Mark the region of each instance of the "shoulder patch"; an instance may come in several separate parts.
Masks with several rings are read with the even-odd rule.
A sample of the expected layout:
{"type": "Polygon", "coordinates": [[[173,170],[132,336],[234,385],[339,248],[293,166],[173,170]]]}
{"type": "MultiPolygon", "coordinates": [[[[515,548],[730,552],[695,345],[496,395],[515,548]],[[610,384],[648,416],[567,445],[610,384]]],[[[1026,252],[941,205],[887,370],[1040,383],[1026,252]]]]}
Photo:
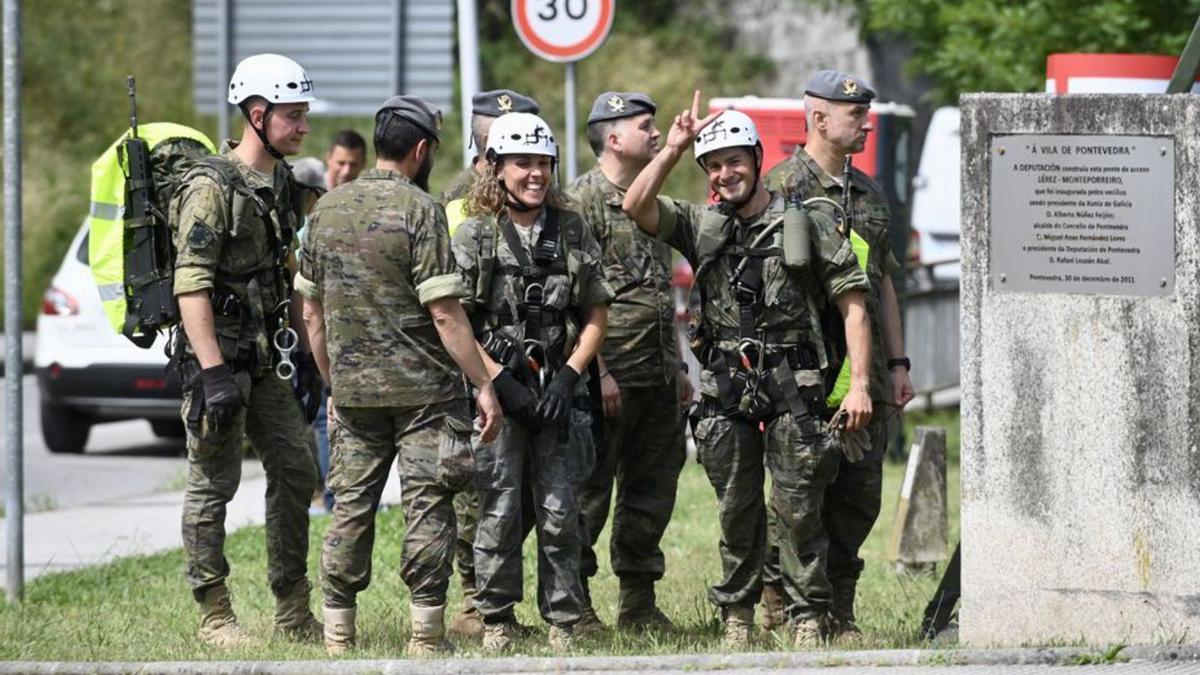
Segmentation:
{"type": "Polygon", "coordinates": [[[215,237],[212,231],[204,221],[197,219],[194,223],[187,237],[187,242],[190,249],[197,251],[204,250],[211,244],[215,237]]]}

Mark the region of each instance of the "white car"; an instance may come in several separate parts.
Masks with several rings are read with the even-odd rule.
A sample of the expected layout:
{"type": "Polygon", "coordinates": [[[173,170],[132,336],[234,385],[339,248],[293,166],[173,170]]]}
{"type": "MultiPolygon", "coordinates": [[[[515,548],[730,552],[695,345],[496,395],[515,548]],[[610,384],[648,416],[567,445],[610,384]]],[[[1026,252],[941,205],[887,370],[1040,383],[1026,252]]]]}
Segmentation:
{"type": "Polygon", "coordinates": [[[39,384],[42,434],[49,451],[60,453],[83,453],[92,424],[131,419],[148,419],[156,435],[164,437],[182,437],[185,431],[180,417],[181,389],[177,376],[166,373],[165,336],[161,335],[149,349],[140,349],[114,330],[104,315],[98,290],[88,265],[88,230],[86,221],[71,243],[59,269],[45,293],[37,323],[36,346],[34,362],[39,384]]]}
{"type": "Polygon", "coordinates": [[[961,116],[958,108],[944,107],[934,111],[925,137],[918,172],[913,181],[912,212],[911,223],[916,253],[909,258],[916,258],[934,282],[957,282],[960,276],[961,234],[960,202],[961,182],[961,153],[960,132],[961,116]]]}

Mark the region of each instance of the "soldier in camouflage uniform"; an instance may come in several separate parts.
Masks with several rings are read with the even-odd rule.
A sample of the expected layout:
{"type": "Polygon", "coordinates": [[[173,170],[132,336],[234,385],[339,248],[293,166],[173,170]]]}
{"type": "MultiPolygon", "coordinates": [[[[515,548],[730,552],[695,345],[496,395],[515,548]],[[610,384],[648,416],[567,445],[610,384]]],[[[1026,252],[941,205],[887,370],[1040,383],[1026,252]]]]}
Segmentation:
{"type": "Polygon", "coordinates": [[[672,257],[671,248],[640,231],[621,209],[626,187],[655,155],[659,133],[654,124],[655,103],[645,94],[606,92],[597,97],[588,119],[588,139],[599,165],[573,182],[568,191],[582,216],[591,225],[602,250],[605,275],[616,296],[609,310],[608,330],[599,365],[605,417],[602,452],[582,494],[583,535],[582,570],[586,605],[581,623],[603,627],[592,606],[587,581],[599,571],[593,547],[608,517],[615,478],[617,487],[610,552],[612,569],[621,583],[616,624],[622,628],[669,627],[673,624],[656,606],[654,584],[665,574],[664,556],[659,544],[673,512],[678,478],[686,457],[682,410],[676,405],[687,376],[681,376],[671,289],[672,257]]]}
{"type": "Polygon", "coordinates": [[[420,98],[400,96],[387,100],[375,116],[376,167],[322,197],[313,212],[295,284],[305,297],[305,319],[318,364],[332,387],[330,487],[335,491],[335,506],[321,556],[326,648],[332,654],[344,652],[355,643],[356,595],[369,586],[376,511],[393,461],[397,460],[406,525],[400,572],[411,593],[412,636],[407,649],[411,656],[450,651],[444,630],[444,612],[455,534],[452,495],[475,479],[470,444],[471,425],[465,391],[456,363],[477,388],[483,439],[494,438],[503,419],[459,300],[466,292],[452,261],[442,208],[425,191],[440,128],[441,112],[420,98]]]}
{"type": "MultiPolygon", "coordinates": [[[[538,103],[533,99],[511,90],[500,89],[476,93],[472,99],[471,136],[469,140],[479,152],[474,158],[471,165],[463,169],[441,195],[441,202],[446,208],[450,236],[466,218],[467,198],[476,179],[491,169],[481,151],[486,145],[489,128],[496,118],[509,112],[523,112],[537,114],[540,110],[538,103]]],[[[474,639],[482,636],[483,622],[474,605],[475,578],[473,548],[478,516],[478,498],[474,490],[469,487],[456,495],[454,501],[458,530],[455,558],[463,590],[463,601],[461,609],[450,622],[449,631],[452,635],[474,639]]],[[[526,534],[533,526],[531,518],[524,526],[526,534]]],[[[527,498],[527,503],[532,511],[532,501],[527,498]]]]}
{"type": "Polygon", "coordinates": [[[763,150],[753,123],[744,113],[728,110],[696,121],[699,91],[691,109],[676,117],[666,147],[630,185],[622,207],[640,227],[684,253],[695,269],[702,300],[701,347],[701,417],[695,428],[698,456],[720,501],[722,580],[710,590],[710,599],[721,608],[728,647],[746,646],[761,591],[766,528],[763,498],[764,456],[772,478],[771,506],[780,522],[781,567],[796,647],[816,646],[827,636],[830,589],[824,570],[827,544],[820,517],[824,491],[836,474],[840,444],[821,422],[824,390],[821,370],[830,368],[822,319],[834,304],[841,315],[854,368],[851,389],[843,404],[851,432],[865,426],[872,414],[867,385],[869,327],[862,301],[868,280],[855,263],[850,244],[825,215],[767,190],[758,178],[763,150]],[[655,197],[672,167],[693,142],[696,156],[720,201],[711,208],[655,197]]]}
{"type": "Polygon", "coordinates": [[[303,216],[305,198],[281,157],[296,153],[307,130],[308,102],[314,100],[311,81],[300,66],[286,57],[265,54],[250,57],[239,64],[231,82],[229,101],[239,105],[246,119],[241,142],[225,141],[219,156],[199,161],[186,174],[171,207],[176,255],[174,285],[183,327],[176,357],[188,386],[183,395],[182,416],[186,426],[189,468],[181,528],[187,560],[186,577],[203,611],[199,639],[221,648],[253,643],[236,622],[225,581],[230,569],[223,552],[225,510],[240,481],[243,437],[248,437],[267,474],[266,521],[269,581],[276,600],[275,633],[297,638],[318,640],[322,630],[310,611],[306,561],[308,546],[308,505],[318,476],[306,436],[306,425],[289,381],[273,372],[278,359],[270,340],[286,333],[290,286],[286,264],[295,230],[303,216]]]}
{"type": "Polygon", "coordinates": [[[528,113],[509,113],[494,121],[486,150],[491,172],[477,183],[471,197],[472,213],[453,236],[453,251],[471,292],[465,301],[509,423],[495,442],[478,444],[476,455],[480,517],[475,539],[476,605],[484,620],[483,648],[494,651],[508,647],[518,632],[512,608],[522,599],[522,494],[527,484],[532,487],[538,544],[538,608],[550,627],[549,640],[553,649],[567,649],[581,610],[579,510],[576,489],[591,472],[595,449],[587,440],[592,420],[583,375],[603,341],[610,292],[600,265],[600,250],[583,219],[562,207],[565,199],[554,184],[557,146],[545,121],[528,113]]]}
{"type": "MultiPolygon", "coordinates": [[[[826,491],[823,518],[830,541],[827,572],[833,591],[833,612],[840,634],[851,637],[861,634],[855,623],[854,602],[857,580],[865,564],[857,554],[879,515],[881,501],[882,465],[887,446],[889,413],[901,408],[914,397],[904,350],[900,314],[892,276],[900,267],[892,251],[889,227],[890,218],[886,197],[870,177],[851,167],[849,205],[852,243],[866,272],[871,286],[866,298],[867,313],[873,326],[870,372],[870,393],[877,413],[866,430],[871,443],[862,461],[852,463],[843,457],[836,481],[826,491]]],[[[774,168],[765,179],[768,187],[799,198],[826,197],[844,204],[844,168],[850,155],[862,151],[871,128],[868,106],[876,94],[864,80],[845,73],[826,70],[813,75],[806,88],[808,145],[797,148],[794,155],[774,168]]],[[[768,615],[778,611],[781,588],[770,583],[779,579],[769,562],[763,604],[768,615]]]]}

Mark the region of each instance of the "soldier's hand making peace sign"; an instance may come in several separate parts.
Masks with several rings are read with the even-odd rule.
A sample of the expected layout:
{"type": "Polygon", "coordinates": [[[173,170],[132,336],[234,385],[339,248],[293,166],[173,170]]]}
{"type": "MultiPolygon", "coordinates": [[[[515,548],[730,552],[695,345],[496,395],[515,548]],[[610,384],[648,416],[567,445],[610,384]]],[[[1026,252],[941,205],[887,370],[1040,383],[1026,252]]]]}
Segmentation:
{"type": "Polygon", "coordinates": [[[691,109],[684,109],[680,114],[675,116],[666,141],[667,146],[681,150],[685,150],[690,147],[698,133],[709,123],[719,115],[720,110],[699,119],[699,111],[701,92],[697,89],[694,93],[691,109]]]}

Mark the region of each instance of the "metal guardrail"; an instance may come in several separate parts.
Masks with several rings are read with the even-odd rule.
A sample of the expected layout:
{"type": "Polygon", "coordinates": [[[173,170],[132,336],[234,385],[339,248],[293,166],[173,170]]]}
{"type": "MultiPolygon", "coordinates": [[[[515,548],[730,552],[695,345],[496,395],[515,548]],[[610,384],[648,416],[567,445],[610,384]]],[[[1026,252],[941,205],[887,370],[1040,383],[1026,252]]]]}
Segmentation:
{"type": "Polygon", "coordinates": [[[920,396],[959,386],[960,382],[960,326],[959,285],[957,281],[934,283],[926,287],[909,288],[904,299],[904,320],[905,346],[912,363],[910,377],[915,391],[920,396]]]}

